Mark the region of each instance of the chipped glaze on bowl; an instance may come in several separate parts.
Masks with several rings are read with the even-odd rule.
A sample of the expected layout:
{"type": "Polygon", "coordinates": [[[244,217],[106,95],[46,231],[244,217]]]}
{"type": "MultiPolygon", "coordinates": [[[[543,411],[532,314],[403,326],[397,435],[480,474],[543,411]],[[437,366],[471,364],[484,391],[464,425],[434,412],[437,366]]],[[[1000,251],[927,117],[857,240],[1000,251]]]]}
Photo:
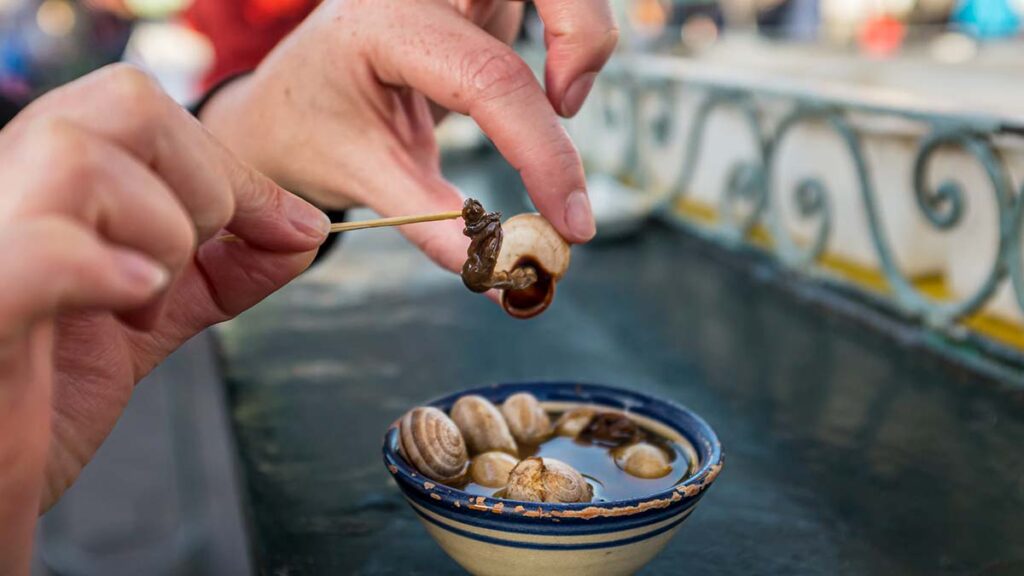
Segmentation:
{"type": "Polygon", "coordinates": [[[712,428],[694,413],[678,405],[632,391],[599,385],[567,383],[529,383],[497,385],[458,392],[428,403],[447,412],[459,397],[477,393],[497,404],[516,392],[531,392],[548,411],[563,411],[578,405],[596,405],[626,411],[642,425],[683,445],[696,465],[696,472],[671,489],[640,498],[607,502],[567,504],[522,502],[476,496],[429,481],[398,454],[399,436],[395,424],[387,431],[383,449],[384,461],[403,494],[432,537],[456,561],[472,574],[487,576],[523,576],[541,574],[609,576],[634,573],[651,560],[666,545],[718,475],[723,465],[721,446],[712,428]]]}

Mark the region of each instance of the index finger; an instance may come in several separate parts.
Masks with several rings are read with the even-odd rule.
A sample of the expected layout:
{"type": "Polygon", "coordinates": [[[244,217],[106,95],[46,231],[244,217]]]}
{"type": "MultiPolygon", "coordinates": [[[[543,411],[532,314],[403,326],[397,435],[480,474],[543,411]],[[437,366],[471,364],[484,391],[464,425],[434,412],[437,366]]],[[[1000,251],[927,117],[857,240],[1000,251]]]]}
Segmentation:
{"type": "Polygon", "coordinates": [[[565,117],[574,116],[580,109],[591,89],[597,74],[611,56],[619,39],[619,30],[607,0],[533,0],[544,25],[545,41],[547,48],[545,84],[552,105],[565,117]]]}
{"type": "Polygon", "coordinates": [[[404,2],[401,8],[387,12],[395,34],[378,34],[371,62],[379,79],[385,83],[412,87],[446,108],[471,116],[491,139],[502,154],[519,172],[536,207],[568,241],[579,242],[591,240],[595,232],[581,159],[540,85],[525,62],[508,47],[462,17],[447,4],[417,3],[419,11],[409,10],[404,2]],[[408,30],[420,30],[419,42],[393,42],[392,38],[407,35],[408,30]],[[432,46],[430,51],[422,50],[423,45],[432,46]]]}
{"type": "Polygon", "coordinates": [[[285,191],[268,179],[240,162],[183,109],[171,100],[147,74],[129,66],[114,65],[87,76],[42,98],[29,110],[28,119],[34,114],[58,116],[124,149],[152,170],[173,192],[192,220],[200,244],[226,226],[244,239],[270,251],[306,252],[317,247],[326,236],[329,223],[321,211],[285,191]],[[112,110],[110,114],[97,114],[97,110],[112,110]]]}
{"type": "MultiPolygon", "coordinates": [[[[308,252],[319,246],[327,236],[330,223],[321,211],[287,192],[233,157],[229,151],[214,140],[199,123],[165,94],[147,74],[128,66],[114,65],[87,76],[41,98],[27,110],[22,121],[26,123],[39,116],[60,118],[87,132],[112,143],[150,169],[168,188],[187,214],[199,243],[209,240],[225,226],[248,243],[271,252],[308,252]]],[[[162,313],[165,301],[162,297],[142,308],[122,315],[126,321],[139,328],[151,328],[162,313]]],[[[111,210],[125,210],[126,206],[114,203],[106,207],[111,210]]],[[[169,271],[177,276],[180,269],[169,271]]]]}

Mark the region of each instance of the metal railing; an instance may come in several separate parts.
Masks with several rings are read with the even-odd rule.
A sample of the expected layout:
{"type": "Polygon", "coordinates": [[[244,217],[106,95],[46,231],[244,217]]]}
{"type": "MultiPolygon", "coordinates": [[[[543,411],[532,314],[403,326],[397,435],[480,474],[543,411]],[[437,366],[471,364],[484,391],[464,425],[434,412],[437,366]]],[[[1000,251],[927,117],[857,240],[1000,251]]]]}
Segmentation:
{"type": "Polygon", "coordinates": [[[1003,319],[1003,337],[992,338],[977,322],[999,290],[1011,290],[1017,313],[1024,310],[1024,271],[1021,230],[1024,219],[1024,194],[1014,184],[1005,143],[1024,140],[1024,120],[1008,115],[958,109],[942,103],[877,91],[852,91],[839,86],[722,74],[668,56],[624,56],[616,58],[598,86],[601,112],[588,121],[626,141],[622,163],[610,171],[651,203],[655,215],[733,247],[741,245],[769,253],[780,265],[801,274],[856,287],[855,293],[888,303],[900,315],[959,344],[973,341],[1020,366],[1024,330],[1015,318],[1003,319]],[[902,162],[910,182],[903,186],[934,233],[949,234],[962,225],[969,204],[995,211],[994,254],[981,280],[968,291],[935,291],[902,268],[891,238],[892,225],[885,225],[882,194],[892,194],[875,176],[885,162],[902,162]],[[838,139],[853,170],[855,189],[864,218],[880,286],[868,289],[826,265],[837,220],[849,214],[838,214],[827,165],[782,185],[778,176],[782,148],[794,132],[809,125],[838,139]],[[722,177],[713,219],[696,219],[684,207],[694,188],[694,176],[713,151],[706,150],[709,120],[723,110],[732,115],[737,130],[731,137],[744,139],[753,153],[731,158],[722,177]],[[885,117],[914,127],[911,137],[900,135],[901,142],[909,142],[906,155],[894,158],[867,154],[865,140],[880,137],[863,123],[885,117]],[[984,171],[984,183],[974,178],[945,177],[936,183],[928,170],[951,151],[965,155],[984,171]],[[679,159],[683,166],[669,184],[654,184],[650,158],[681,137],[685,140],[679,159]],[[683,98],[700,99],[684,114],[676,104],[683,98]],[[800,235],[794,234],[794,224],[810,230],[800,235]],[[616,99],[626,106],[610,104],[616,99]]]}

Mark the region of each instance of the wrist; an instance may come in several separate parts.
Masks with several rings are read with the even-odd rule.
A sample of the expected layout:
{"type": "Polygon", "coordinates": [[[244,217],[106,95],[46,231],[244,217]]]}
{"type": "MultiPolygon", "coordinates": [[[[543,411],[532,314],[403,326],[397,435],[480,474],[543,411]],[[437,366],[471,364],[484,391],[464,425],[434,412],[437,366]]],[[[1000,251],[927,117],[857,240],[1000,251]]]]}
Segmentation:
{"type": "Polygon", "coordinates": [[[263,124],[261,118],[252,118],[251,105],[250,86],[253,81],[253,73],[233,77],[214,87],[193,109],[199,120],[215,137],[241,160],[276,181],[278,180],[275,168],[261,149],[261,141],[252,136],[253,130],[263,133],[266,141],[266,131],[252,124],[263,124]]]}

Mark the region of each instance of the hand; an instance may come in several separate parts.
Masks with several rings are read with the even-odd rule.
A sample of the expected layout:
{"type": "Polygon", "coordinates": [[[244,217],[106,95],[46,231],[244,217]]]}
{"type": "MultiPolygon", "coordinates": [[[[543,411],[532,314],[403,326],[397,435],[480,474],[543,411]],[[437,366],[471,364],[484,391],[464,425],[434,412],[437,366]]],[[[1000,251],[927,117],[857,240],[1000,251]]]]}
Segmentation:
{"type": "Polygon", "coordinates": [[[327,234],[324,214],[238,162],[140,71],[118,65],[103,70],[42,97],[0,133],[0,266],[4,279],[0,292],[0,574],[27,573],[34,518],[54,503],[71,484],[116,423],[137,382],[176,347],[207,326],[228,319],[258,302],[305,269],[327,234]],[[235,243],[211,240],[223,227],[245,240],[235,243]]]}
{"type": "MultiPolygon", "coordinates": [[[[201,119],[236,153],[284,186],[325,207],[367,205],[386,217],[460,209],[461,195],[441,177],[431,104],[471,116],[519,172],[537,208],[565,238],[575,243],[589,240],[595,233],[580,156],[559,122],[558,113],[569,117],[578,111],[598,72],[613,50],[619,35],[606,0],[535,0],[546,26],[548,52],[545,87],[541,87],[526,64],[507,46],[519,28],[523,4],[500,0],[408,0],[332,0],[325,3],[269,55],[254,74],[228,86],[205,107],[201,119]]],[[[457,272],[465,259],[468,240],[461,235],[461,223],[454,222],[406,227],[403,232],[438,263],[457,272]]]]}

